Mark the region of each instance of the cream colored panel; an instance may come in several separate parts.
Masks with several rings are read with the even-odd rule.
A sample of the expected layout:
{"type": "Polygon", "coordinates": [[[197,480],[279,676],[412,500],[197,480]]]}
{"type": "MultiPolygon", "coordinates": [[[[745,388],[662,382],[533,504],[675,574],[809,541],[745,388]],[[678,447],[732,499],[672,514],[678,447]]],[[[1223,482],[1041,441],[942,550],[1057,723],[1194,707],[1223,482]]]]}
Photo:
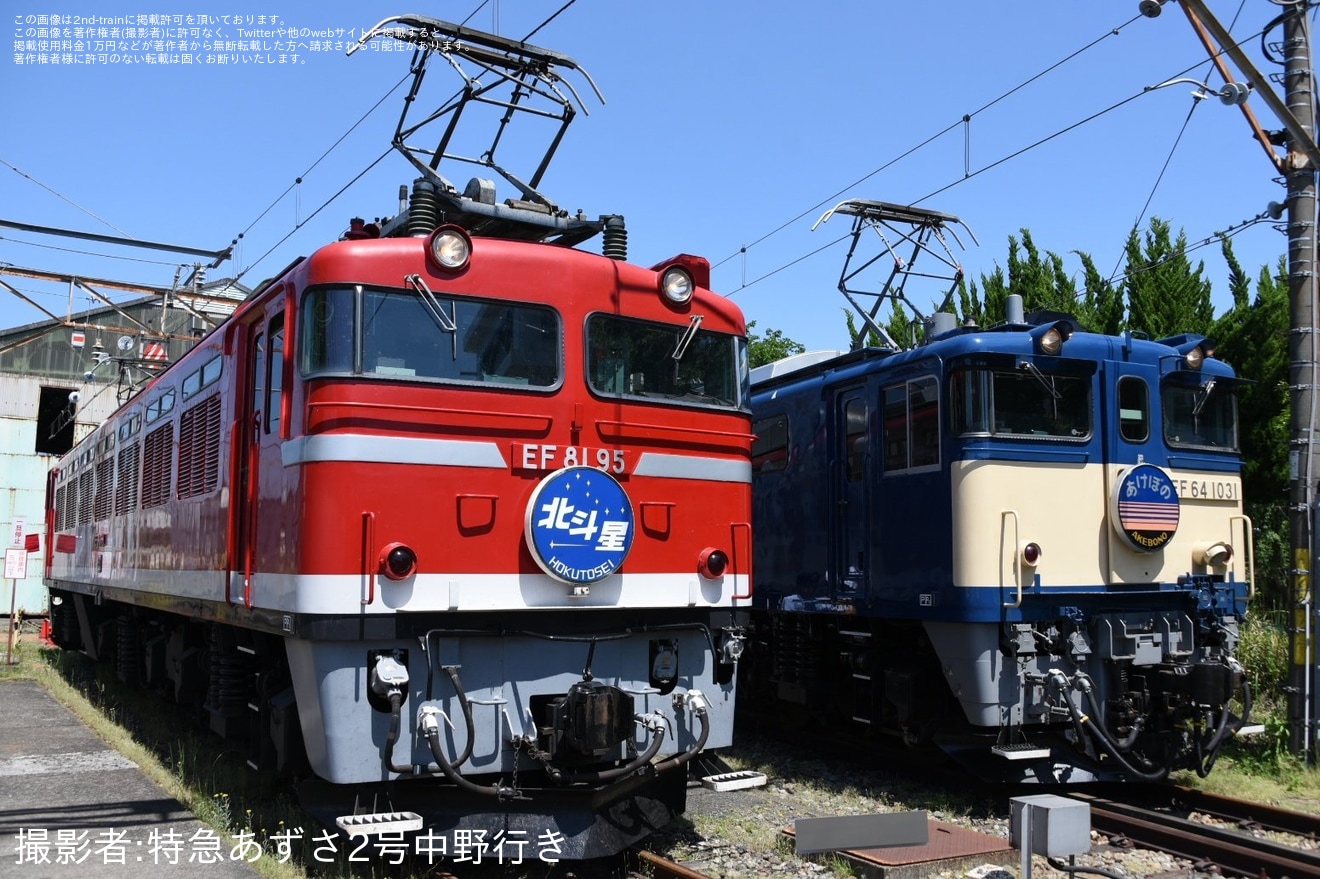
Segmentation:
{"type": "Polygon", "coordinates": [[[1106,503],[1103,484],[1104,470],[1100,465],[1063,465],[1029,462],[967,461],[952,465],[954,580],[956,586],[986,586],[1013,585],[1020,577],[1024,586],[1031,582],[1031,570],[1022,570],[1018,560],[1019,546],[1031,541],[1042,547],[1043,555],[1035,570],[1045,585],[1093,585],[1103,582],[1102,564],[1107,551],[1106,503]]]}
{"type": "Polygon", "coordinates": [[[956,586],[1029,587],[1037,573],[1043,586],[1095,586],[1122,583],[1170,582],[1187,573],[1224,573],[1230,569],[1242,580],[1247,552],[1244,521],[1241,517],[1241,483],[1236,475],[1218,474],[1212,479],[1202,474],[1168,471],[1180,493],[1180,523],[1174,538],[1159,552],[1140,552],[1130,547],[1110,526],[1108,487],[1123,468],[1116,465],[986,461],[968,461],[952,464],[954,580],[956,586]],[[1233,546],[1233,559],[1228,566],[1209,569],[1199,560],[1202,547],[1222,541],[1233,546]],[[1029,541],[1038,544],[1044,553],[1034,570],[1020,564],[1020,547],[1029,541]]]}

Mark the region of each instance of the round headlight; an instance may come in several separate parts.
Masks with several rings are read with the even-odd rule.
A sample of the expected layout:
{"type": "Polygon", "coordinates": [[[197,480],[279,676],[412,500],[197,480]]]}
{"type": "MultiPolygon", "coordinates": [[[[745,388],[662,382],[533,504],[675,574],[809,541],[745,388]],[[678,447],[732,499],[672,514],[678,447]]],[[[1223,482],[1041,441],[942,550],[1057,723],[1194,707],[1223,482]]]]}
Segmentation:
{"type": "Polygon", "coordinates": [[[661,281],[661,291],[665,298],[675,304],[682,304],[688,302],[693,295],[694,285],[692,277],[685,269],[678,267],[671,267],[664,272],[661,281]]]}
{"type": "Polygon", "coordinates": [[[1204,351],[1199,345],[1186,354],[1186,364],[1188,368],[1198,370],[1202,367],[1204,360],[1204,351]]]}
{"type": "Polygon", "coordinates": [[[429,242],[429,253],[436,264],[447,270],[457,270],[466,266],[471,254],[471,241],[463,231],[454,226],[446,226],[435,230],[429,242]]]}
{"type": "Polygon", "coordinates": [[[1232,545],[1220,542],[1207,545],[1199,545],[1194,548],[1196,559],[1202,565],[1219,567],[1228,564],[1233,558],[1232,545]]]}
{"type": "Polygon", "coordinates": [[[1054,355],[1059,354],[1064,340],[1061,332],[1057,326],[1050,329],[1040,337],[1040,348],[1045,354],[1054,355]]]}

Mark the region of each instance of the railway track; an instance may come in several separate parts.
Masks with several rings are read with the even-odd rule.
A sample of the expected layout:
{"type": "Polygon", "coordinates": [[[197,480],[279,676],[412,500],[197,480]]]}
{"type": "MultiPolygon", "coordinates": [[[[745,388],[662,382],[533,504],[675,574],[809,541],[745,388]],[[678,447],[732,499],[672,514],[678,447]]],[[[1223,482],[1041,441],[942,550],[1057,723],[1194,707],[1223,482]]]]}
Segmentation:
{"type": "Polygon", "coordinates": [[[1069,795],[1090,805],[1092,828],[1109,836],[1114,845],[1130,844],[1164,851],[1192,861],[1198,871],[1259,879],[1320,879],[1320,849],[1316,849],[1320,831],[1320,817],[1206,793],[1172,785],[1139,804],[1074,792],[1069,795]]]}
{"type": "Polygon", "coordinates": [[[642,849],[636,849],[629,852],[629,877],[656,879],[711,879],[707,875],[694,870],[655,853],[642,849]]]}

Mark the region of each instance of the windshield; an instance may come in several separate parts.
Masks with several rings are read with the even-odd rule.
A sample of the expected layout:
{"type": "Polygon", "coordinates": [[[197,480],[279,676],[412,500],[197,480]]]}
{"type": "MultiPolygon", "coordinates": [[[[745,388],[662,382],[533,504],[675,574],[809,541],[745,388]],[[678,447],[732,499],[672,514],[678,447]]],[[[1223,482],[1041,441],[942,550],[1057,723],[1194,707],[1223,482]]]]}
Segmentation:
{"type": "Polygon", "coordinates": [[[547,307],[500,301],[463,299],[436,293],[435,308],[429,308],[415,291],[335,287],[312,290],[305,295],[302,308],[301,363],[303,374],[342,373],[413,379],[486,383],[546,388],[557,386],[561,378],[561,332],[557,312],[547,307]]]}
{"type": "Polygon", "coordinates": [[[745,396],[747,365],[744,340],[735,336],[700,329],[700,318],[694,317],[686,326],[630,319],[597,313],[587,320],[588,379],[591,389],[601,395],[640,398],[655,401],[737,408],[745,396]]]}
{"type": "Polygon", "coordinates": [[[1235,393],[1229,382],[1210,377],[1194,385],[1179,376],[1166,381],[1162,387],[1164,435],[1170,446],[1212,447],[1221,450],[1237,451],[1238,447],[1237,421],[1235,393]]]}
{"type": "Polygon", "coordinates": [[[981,434],[1079,440],[1090,436],[1092,403],[1089,377],[1044,373],[1027,362],[1022,368],[1012,370],[973,368],[959,369],[951,378],[952,425],[955,434],[981,434]]]}

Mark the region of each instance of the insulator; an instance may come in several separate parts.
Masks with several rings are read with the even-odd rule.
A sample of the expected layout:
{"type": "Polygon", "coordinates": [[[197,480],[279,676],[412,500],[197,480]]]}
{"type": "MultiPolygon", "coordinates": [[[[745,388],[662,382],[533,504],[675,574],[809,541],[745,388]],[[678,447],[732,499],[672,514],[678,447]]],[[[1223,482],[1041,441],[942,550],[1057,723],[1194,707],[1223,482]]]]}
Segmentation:
{"type": "Polygon", "coordinates": [[[627,260],[627,234],[624,218],[618,215],[613,215],[606,218],[603,233],[602,253],[607,257],[620,261],[627,260]]]}
{"type": "Polygon", "coordinates": [[[361,240],[371,237],[366,230],[366,221],[359,217],[355,217],[350,219],[350,227],[342,237],[347,240],[361,240]]]}
{"type": "Polygon", "coordinates": [[[427,236],[439,223],[439,207],[434,185],[424,178],[418,178],[414,183],[406,228],[408,236],[427,236]]]}

